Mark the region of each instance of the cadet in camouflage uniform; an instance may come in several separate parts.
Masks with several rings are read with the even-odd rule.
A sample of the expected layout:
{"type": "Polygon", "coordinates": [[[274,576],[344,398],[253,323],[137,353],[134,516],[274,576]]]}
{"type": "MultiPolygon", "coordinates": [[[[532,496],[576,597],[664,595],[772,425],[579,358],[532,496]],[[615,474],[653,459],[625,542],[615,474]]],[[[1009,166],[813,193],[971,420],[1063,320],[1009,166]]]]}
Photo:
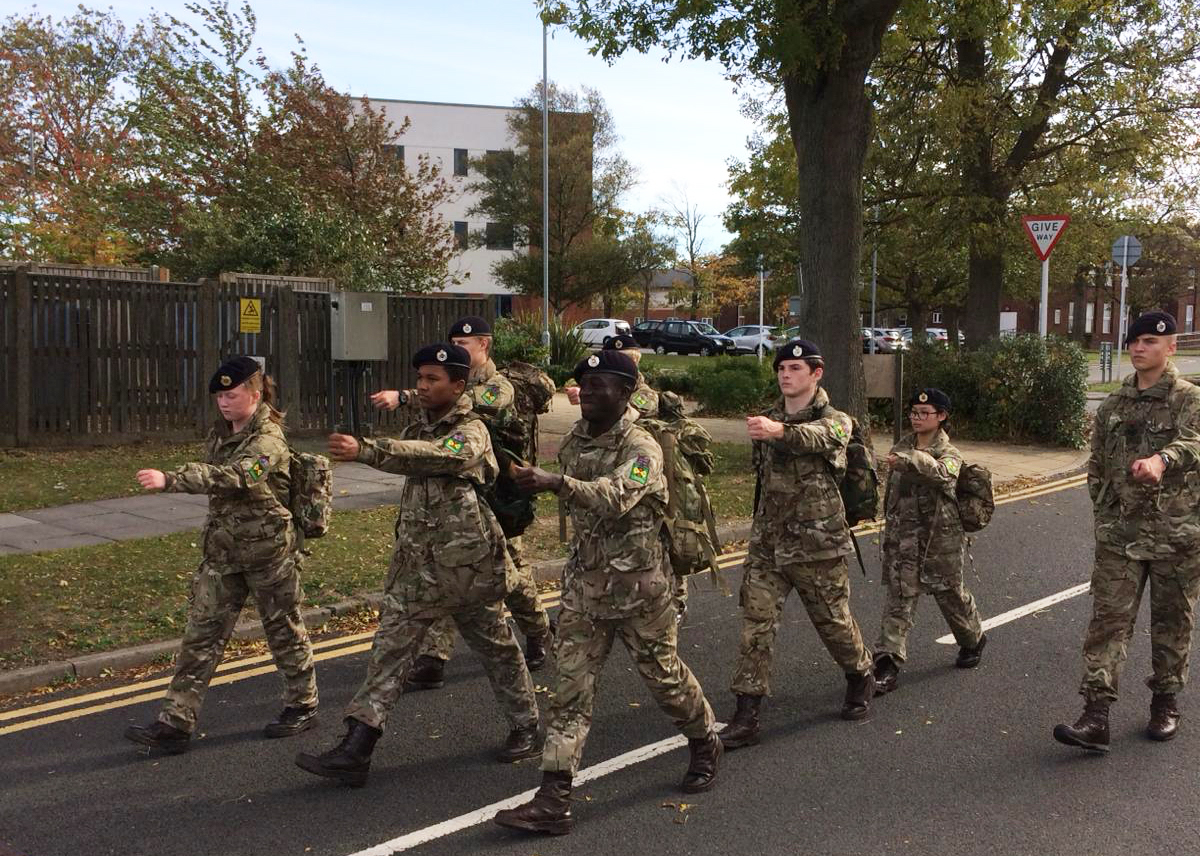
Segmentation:
{"type": "MultiPolygon", "coordinates": [[[[450,329],[448,335],[451,342],[466,349],[472,358],[466,393],[471,397],[473,410],[486,420],[515,420],[524,414],[516,414],[514,388],[507,378],[498,371],[490,356],[492,329],[484,318],[469,316],[459,320],[450,329]]],[[[529,671],[536,671],[544,665],[550,642],[550,623],[547,613],[541,605],[532,570],[523,559],[519,536],[508,540],[509,553],[516,570],[516,581],[505,602],[519,630],[526,638],[525,658],[529,671]]],[[[444,666],[453,654],[456,637],[453,622],[446,618],[434,623],[423,641],[418,658],[406,681],[405,690],[437,689],[444,685],[444,666]]],[[[500,460],[501,467],[509,466],[510,460],[500,460]]]]}
{"type": "Polygon", "coordinates": [[[1129,328],[1126,341],[1135,373],[1104,401],[1096,413],[1088,469],[1088,485],[1093,504],[1096,536],[1095,564],[1091,584],[1093,611],[1083,648],[1085,669],[1080,691],[1085,700],[1084,712],[1074,726],[1059,724],[1052,733],[1059,742],[1096,751],[1109,749],[1109,708],[1118,695],[1118,679],[1145,586],[1150,588],[1152,675],[1146,680],[1153,693],[1147,736],[1161,742],[1175,737],[1180,717],[1176,697],[1186,683],[1196,600],[1200,593],[1200,495],[1197,472],[1200,462],[1200,389],[1181,378],[1170,357],[1176,352],[1175,320],[1165,312],[1150,312],[1139,317],[1129,328]]]}
{"type": "MultiPolygon", "coordinates": [[[[657,418],[659,407],[659,395],[648,383],[639,368],[634,389],[630,397],[630,405],[635,411],[633,418],[657,418]]],[[[610,338],[603,346],[601,350],[614,350],[623,352],[633,360],[635,366],[640,365],[642,354],[635,338],[631,335],[622,333],[610,338]]],[[[579,405],[579,387],[566,387],[569,402],[574,405],[579,405]]]]}
{"type": "Polygon", "coordinates": [[[727,749],[756,744],[759,739],[759,710],[763,696],[769,695],[769,671],[783,603],[795,588],[823,642],[846,676],[847,686],[841,717],[852,720],[865,719],[874,689],[871,654],[850,611],[847,557],[854,551],[837,482],[846,470],[846,451],[853,427],[849,415],[830,407],[827,393],[818,385],[823,375],[823,359],[814,343],[797,339],[776,350],[774,362],[782,397],[766,414],[747,419],[759,489],[740,595],[743,622],[740,652],[731,687],[737,698],[736,712],[720,735],[727,749]]]}
{"type": "Polygon", "coordinates": [[[396,542],[384,590],[379,627],[374,637],[367,678],[346,710],[347,733],[340,745],[318,756],[300,753],[295,762],[306,771],[357,786],[366,783],[371,755],[426,632],[435,621],[448,616],[482,660],[495,696],[512,729],[497,759],[509,763],[538,754],[537,737],[538,714],[533,685],[516,640],[502,612],[503,599],[512,588],[514,572],[500,526],[478,490],[496,478],[498,467],[487,430],[464,393],[470,358],[464,349],[447,342],[421,348],[412,359],[418,371],[418,396],[424,408],[418,421],[405,427],[399,440],[368,440],[335,434],[330,437],[330,453],[336,460],[357,460],[388,472],[406,474],[395,531],[396,542]]]}
{"type": "Polygon", "coordinates": [[[679,657],[670,582],[672,573],[664,539],[666,489],[661,448],[649,433],[629,421],[627,409],[637,369],[627,356],[611,349],[589,357],[574,369],[580,385],[582,415],[559,450],[562,476],[534,468],[520,468],[515,476],[520,487],[530,491],[554,491],[568,505],[573,535],[564,581],[556,651],[558,674],[542,756],[543,783],[532,802],[497,815],[497,824],[519,829],[562,834],[571,830],[570,792],[590,727],[597,682],[615,638],[620,638],[658,705],[689,739],[691,762],[681,786],[686,793],[707,790],[714,782],[721,749],[711,709],[696,678],[679,657]]]}
{"type": "Polygon", "coordinates": [[[883,535],[883,579],[887,598],[875,654],[876,695],[892,691],[897,685],[899,664],[906,661],[906,644],[920,593],[931,593],[960,647],[956,665],[963,669],[978,666],[986,640],[974,599],[963,583],[963,566],[967,543],[958,509],[956,488],[963,461],[961,453],[951,444],[944,429],[951,405],[948,395],[930,387],[915,393],[908,404],[913,433],[902,438],[889,453],[890,474],[885,499],[885,523],[883,535]]]}
{"type": "Polygon", "coordinates": [[[167,473],[147,468],[136,473],[142,488],[209,495],[208,515],[201,537],[203,559],[191,583],[188,621],[164,706],[156,721],[148,726],[129,726],[124,735],[132,741],[176,754],[187,750],[205,694],[247,596],[254,594],[269,648],[284,679],[285,709],[263,732],[270,738],[290,736],[313,725],[318,699],[311,643],[301,616],[300,533],[290,514],[290,452],[282,427],[283,415],[273,407],[274,381],[261,373],[257,362],[249,357],[235,357],[221,364],[208,385],[222,415],[207,438],[207,462],[187,464],[167,473]]]}

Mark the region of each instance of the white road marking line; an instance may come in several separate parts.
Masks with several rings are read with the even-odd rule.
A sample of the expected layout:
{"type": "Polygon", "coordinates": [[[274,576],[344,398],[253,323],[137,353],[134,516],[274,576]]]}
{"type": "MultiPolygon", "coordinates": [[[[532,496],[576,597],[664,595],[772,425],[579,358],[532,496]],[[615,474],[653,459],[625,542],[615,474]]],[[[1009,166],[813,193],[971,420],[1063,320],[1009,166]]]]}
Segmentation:
{"type": "MultiPolygon", "coordinates": [[[[1067,600],[1087,592],[1090,587],[1090,583],[1083,583],[1072,587],[1001,614],[982,622],[982,630],[987,630],[1008,623],[1057,603],[1067,600]]],[[[935,639],[938,644],[955,644],[955,639],[951,633],[935,639]]]]}
{"type": "MultiPolygon", "coordinates": [[[[353,856],[389,856],[485,822],[493,818],[498,811],[516,807],[530,800],[536,792],[535,788],[448,820],[398,837],[350,855],[353,856]]],[[[635,749],[579,771],[572,781],[576,786],[685,746],[688,739],[682,735],[677,735],[635,749]]],[[[716,723],[717,728],[723,727],[723,723],[716,723]]]]}

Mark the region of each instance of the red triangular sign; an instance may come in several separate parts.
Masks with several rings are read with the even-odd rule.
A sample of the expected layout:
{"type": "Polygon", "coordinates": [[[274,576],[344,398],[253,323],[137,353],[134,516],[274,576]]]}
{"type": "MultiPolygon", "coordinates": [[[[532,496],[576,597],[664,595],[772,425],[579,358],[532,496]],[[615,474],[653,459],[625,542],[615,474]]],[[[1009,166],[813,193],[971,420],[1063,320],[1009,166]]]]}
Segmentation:
{"type": "Polygon", "coordinates": [[[1027,215],[1022,217],[1022,224],[1040,260],[1044,261],[1048,258],[1070,220],[1068,215],[1041,216],[1027,215]]]}

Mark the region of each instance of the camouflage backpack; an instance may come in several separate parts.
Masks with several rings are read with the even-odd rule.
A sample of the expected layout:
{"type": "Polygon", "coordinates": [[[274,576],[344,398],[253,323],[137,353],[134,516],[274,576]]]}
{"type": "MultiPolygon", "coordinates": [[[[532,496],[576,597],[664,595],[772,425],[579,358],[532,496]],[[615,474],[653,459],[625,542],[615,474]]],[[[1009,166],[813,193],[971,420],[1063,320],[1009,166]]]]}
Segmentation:
{"type": "Polygon", "coordinates": [[[716,558],[721,549],[710,501],[702,480],[714,470],[714,455],[708,448],[713,439],[703,427],[683,414],[682,402],[673,392],[661,393],[658,419],[638,419],[637,425],[648,430],[662,447],[664,459],[664,474],[668,487],[667,528],[670,544],[670,558],[674,572],[681,576],[712,570],[716,582],[723,583],[716,558]]]}
{"type": "Polygon", "coordinates": [[[535,497],[520,492],[509,474],[510,467],[513,463],[525,465],[528,445],[529,426],[511,407],[492,416],[486,417],[474,413],[487,427],[500,471],[495,482],[479,490],[500,524],[506,538],[518,537],[525,531],[535,518],[535,497]]]}
{"type": "Polygon", "coordinates": [[[866,443],[859,423],[852,418],[852,429],[846,452],[847,458],[846,470],[839,483],[839,490],[845,510],[847,525],[852,527],[863,521],[874,520],[878,514],[879,496],[878,486],[879,482],[872,451],[866,443]]]}
{"type": "Polygon", "coordinates": [[[332,511],[332,469],[329,459],[324,456],[290,450],[290,494],[289,509],[295,522],[306,538],[319,538],[328,533],[332,511]]]}
{"type": "Polygon", "coordinates": [[[964,531],[968,533],[976,532],[984,528],[990,521],[994,513],[995,505],[990,471],[982,465],[964,462],[961,468],[956,487],[956,496],[958,508],[964,531]]]}
{"type": "Polygon", "coordinates": [[[514,408],[523,426],[524,438],[518,456],[532,464],[536,464],[538,440],[538,415],[548,412],[557,386],[546,372],[534,365],[519,361],[513,361],[500,370],[514,387],[514,408]]]}

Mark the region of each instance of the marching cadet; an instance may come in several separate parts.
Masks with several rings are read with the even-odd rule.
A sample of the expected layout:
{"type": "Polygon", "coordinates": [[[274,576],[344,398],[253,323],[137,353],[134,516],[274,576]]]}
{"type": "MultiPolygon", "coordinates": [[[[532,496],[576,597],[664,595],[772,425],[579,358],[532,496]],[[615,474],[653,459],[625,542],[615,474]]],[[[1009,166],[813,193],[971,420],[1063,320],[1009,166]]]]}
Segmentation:
{"type": "Polygon", "coordinates": [[[141,469],[136,476],[143,489],[209,495],[208,514],[201,538],[203,559],[191,582],[188,622],[164,705],[156,721],[147,726],[128,726],[125,738],[175,755],[186,751],[207,689],[247,597],[254,594],[270,651],[284,679],[285,708],[264,730],[265,737],[276,738],[297,734],[313,725],[318,702],[312,646],[300,612],[301,600],[299,536],[289,509],[291,456],[283,429],[284,415],[273,406],[275,385],[252,358],[241,356],[222,362],[208,384],[221,416],[207,438],[206,463],[189,463],[167,473],[156,469],[141,469]]]}
{"type": "MultiPolygon", "coordinates": [[[[470,356],[471,366],[467,381],[467,391],[474,411],[487,421],[508,425],[516,422],[514,387],[498,369],[491,357],[493,338],[491,326],[481,317],[469,316],[458,320],[447,333],[450,342],[465,349],[470,356]]],[[[544,666],[550,642],[550,624],[548,615],[540,602],[532,569],[523,561],[519,536],[508,540],[509,552],[516,569],[516,583],[504,601],[526,641],[525,660],[530,671],[537,671],[544,666]]],[[[426,635],[415,663],[406,680],[405,690],[426,690],[442,688],[445,665],[452,655],[455,644],[454,622],[448,617],[434,623],[426,635]]],[[[377,408],[396,409],[402,402],[402,394],[394,389],[372,394],[371,399],[377,408]]],[[[416,398],[415,390],[403,392],[403,401],[413,402],[416,398]]],[[[511,463],[495,449],[500,467],[505,468],[511,463]]]]}
{"type": "Polygon", "coordinates": [[[923,593],[931,593],[960,647],[956,663],[961,669],[978,666],[986,640],[974,599],[964,585],[963,573],[966,539],[958,508],[956,488],[963,461],[961,453],[951,444],[944,428],[952,406],[949,398],[943,391],[929,387],[914,394],[909,403],[909,416],[913,432],[899,441],[888,455],[890,471],[885,498],[885,523],[883,535],[883,583],[886,587],[887,599],[875,652],[876,696],[896,689],[900,663],[906,661],[906,641],[913,624],[918,596],[923,593]]]}
{"type": "Polygon", "coordinates": [[[853,427],[849,415],[830,407],[828,395],[820,386],[824,360],[815,344],[798,338],[777,349],[773,360],[782,397],[764,414],[747,418],[759,487],[740,596],[743,637],[731,687],[737,698],[736,712],[720,735],[726,748],[732,749],[759,743],[761,698],[769,694],[769,677],[773,648],[784,603],[793,588],[798,593],[822,641],[845,674],[847,685],[841,717],[848,720],[865,719],[874,690],[871,654],[850,611],[847,556],[854,551],[837,482],[847,466],[846,451],[853,427]]]}
{"type": "Polygon", "coordinates": [[[553,491],[566,503],[572,522],[573,538],[566,568],[556,648],[558,675],[542,757],[543,781],[533,800],[517,808],[499,812],[494,820],[504,827],[562,835],[574,827],[569,798],[591,723],[597,682],[615,638],[620,638],[659,706],[689,740],[690,764],[680,787],[690,794],[713,786],[722,749],[714,728],[714,716],[698,681],[679,657],[669,561],[664,531],[667,496],[661,448],[649,433],[633,424],[627,412],[638,374],[634,362],[619,350],[605,350],[582,361],[573,372],[580,385],[581,416],[559,450],[561,476],[533,467],[516,469],[517,485],[530,492],[553,491]]]}
{"type": "Polygon", "coordinates": [[[1073,726],[1058,724],[1052,734],[1061,743],[1101,752],[1109,750],[1109,708],[1118,696],[1118,680],[1144,588],[1149,584],[1152,674],[1146,681],[1152,692],[1147,737],[1162,742],[1176,736],[1180,714],[1176,697],[1186,683],[1196,600],[1200,592],[1200,501],[1195,474],[1200,463],[1200,389],[1182,378],[1170,357],[1177,351],[1175,319],[1167,313],[1155,311],[1141,315],[1129,328],[1125,341],[1135,372],[1100,405],[1095,418],[1088,469],[1088,485],[1093,505],[1096,541],[1094,570],[1091,581],[1093,612],[1083,645],[1084,671],[1080,692],[1086,701],[1083,713],[1073,726]]]}
{"type": "MultiPolygon", "coordinates": [[[[658,417],[659,401],[658,393],[648,384],[639,367],[635,387],[630,397],[630,404],[636,411],[637,417],[654,418],[658,417]]],[[[631,358],[636,366],[640,365],[642,354],[636,339],[632,335],[623,333],[609,339],[603,346],[601,350],[614,350],[622,352],[631,358]]],[[[566,387],[566,393],[571,404],[579,406],[580,391],[578,386],[566,387]]]]}
{"type": "Polygon", "coordinates": [[[336,433],[329,438],[330,453],[336,460],[364,462],[382,470],[406,475],[395,531],[396,540],[366,678],[346,711],[347,732],[340,745],[318,756],[300,752],[295,761],[303,770],[357,787],[366,783],[371,755],[423,639],[433,622],[448,616],[482,660],[495,696],[512,728],[497,760],[511,763],[537,754],[538,713],[531,679],[512,631],[503,615],[503,599],[512,588],[514,571],[500,526],[478,490],[496,478],[498,467],[487,431],[465,391],[471,359],[465,349],[447,342],[420,348],[411,361],[418,374],[416,394],[422,408],[418,421],[404,428],[400,440],[364,439],[336,433]]]}

